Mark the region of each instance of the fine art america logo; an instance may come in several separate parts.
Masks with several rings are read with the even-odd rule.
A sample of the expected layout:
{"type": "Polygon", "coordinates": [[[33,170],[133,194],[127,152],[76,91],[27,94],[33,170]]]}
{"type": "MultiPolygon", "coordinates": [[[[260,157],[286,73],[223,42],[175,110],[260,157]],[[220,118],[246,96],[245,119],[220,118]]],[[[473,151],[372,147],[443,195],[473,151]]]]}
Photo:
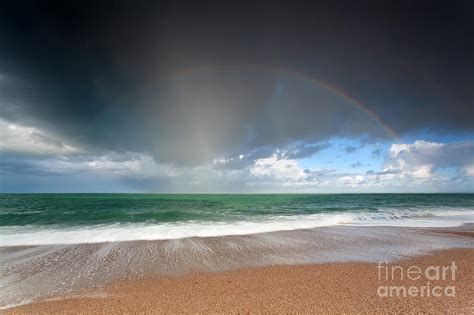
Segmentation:
{"type": "Polygon", "coordinates": [[[451,297],[455,297],[456,293],[456,289],[453,282],[456,280],[456,274],[457,266],[453,260],[450,265],[440,266],[433,266],[421,267],[414,265],[407,267],[396,265],[390,265],[387,263],[379,263],[377,267],[378,271],[378,281],[383,283],[383,285],[379,285],[377,289],[378,296],[383,297],[440,297],[444,296],[451,297]]]}

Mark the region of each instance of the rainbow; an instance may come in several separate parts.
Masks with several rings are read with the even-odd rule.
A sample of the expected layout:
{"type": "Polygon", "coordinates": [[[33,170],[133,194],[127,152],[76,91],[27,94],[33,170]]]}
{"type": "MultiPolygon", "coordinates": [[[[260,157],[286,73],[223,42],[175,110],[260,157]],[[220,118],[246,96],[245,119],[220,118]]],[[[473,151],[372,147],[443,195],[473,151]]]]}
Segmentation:
{"type": "Polygon", "coordinates": [[[328,83],[306,73],[300,72],[292,69],[279,66],[263,65],[210,65],[208,66],[202,66],[189,68],[176,72],[172,75],[167,77],[167,79],[181,77],[205,70],[245,69],[254,70],[262,70],[271,72],[289,74],[304,80],[327,90],[343,99],[365,113],[375,122],[382,127],[391,138],[397,139],[401,136],[389,125],[384,121],[383,121],[379,115],[365,104],[356,98],[340,88],[334,85],[328,83]]]}

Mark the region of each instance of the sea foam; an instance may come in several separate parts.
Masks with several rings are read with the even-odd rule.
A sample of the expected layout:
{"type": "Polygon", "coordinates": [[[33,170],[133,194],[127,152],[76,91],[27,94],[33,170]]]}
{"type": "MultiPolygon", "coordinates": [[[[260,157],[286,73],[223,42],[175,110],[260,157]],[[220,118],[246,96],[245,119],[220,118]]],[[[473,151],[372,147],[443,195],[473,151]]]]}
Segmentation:
{"type": "Polygon", "coordinates": [[[58,244],[70,244],[93,243],[140,240],[157,240],[176,239],[192,237],[213,237],[231,235],[245,235],[279,231],[316,228],[324,226],[345,225],[378,226],[431,227],[449,227],[474,222],[474,210],[466,209],[460,210],[438,209],[434,211],[409,211],[391,210],[371,212],[322,213],[307,215],[283,216],[277,216],[262,218],[255,218],[250,221],[219,222],[211,221],[187,221],[168,223],[127,223],[72,227],[11,226],[0,228],[0,246],[12,246],[58,244]]]}

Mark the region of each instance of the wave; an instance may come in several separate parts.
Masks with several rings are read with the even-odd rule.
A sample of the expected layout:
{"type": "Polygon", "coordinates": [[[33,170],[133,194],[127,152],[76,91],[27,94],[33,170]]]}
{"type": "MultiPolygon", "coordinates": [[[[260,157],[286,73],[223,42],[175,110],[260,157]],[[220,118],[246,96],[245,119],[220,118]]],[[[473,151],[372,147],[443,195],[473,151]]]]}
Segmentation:
{"type": "Polygon", "coordinates": [[[255,219],[251,221],[225,222],[197,221],[188,221],[158,224],[140,223],[116,224],[107,224],[90,226],[74,227],[13,226],[0,228],[0,246],[17,246],[34,245],[95,243],[138,240],[155,240],[176,239],[192,237],[211,237],[231,235],[243,235],[312,228],[337,225],[388,226],[423,227],[444,227],[457,226],[466,223],[474,222],[474,210],[462,210],[438,209],[434,211],[406,211],[392,210],[369,212],[322,213],[309,215],[279,216],[255,219]]]}

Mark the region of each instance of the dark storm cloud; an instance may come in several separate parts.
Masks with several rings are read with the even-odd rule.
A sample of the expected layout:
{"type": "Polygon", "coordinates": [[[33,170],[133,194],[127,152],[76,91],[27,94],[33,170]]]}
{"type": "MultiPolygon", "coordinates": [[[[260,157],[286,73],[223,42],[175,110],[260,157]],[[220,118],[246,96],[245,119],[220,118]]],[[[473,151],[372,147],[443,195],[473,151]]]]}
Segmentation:
{"type": "Polygon", "coordinates": [[[5,176],[8,174],[14,175],[15,174],[19,174],[23,175],[28,174],[35,176],[46,176],[57,175],[49,169],[45,169],[42,167],[38,166],[36,161],[28,160],[23,159],[21,156],[15,158],[7,157],[3,156],[0,162],[0,175],[5,176]]]}
{"type": "MultiPolygon", "coordinates": [[[[93,1],[77,2],[24,1],[4,4],[0,10],[0,88],[1,116],[11,121],[43,128],[91,151],[99,149],[152,152],[160,161],[185,164],[198,164],[220,157],[226,158],[250,153],[262,148],[286,147],[296,141],[315,143],[332,136],[358,136],[366,133],[374,137],[387,137],[385,130],[347,100],[339,97],[301,76],[273,69],[292,69],[335,85],[360,100],[400,133],[426,128],[435,132],[449,131],[463,133],[473,132],[474,98],[472,87],[474,81],[473,20],[473,3],[468,1],[453,1],[449,3],[398,1],[393,3],[344,1],[315,4],[237,3],[198,3],[188,6],[171,2],[93,1]]],[[[301,157],[317,148],[309,146],[293,157],[301,157]]]]}

